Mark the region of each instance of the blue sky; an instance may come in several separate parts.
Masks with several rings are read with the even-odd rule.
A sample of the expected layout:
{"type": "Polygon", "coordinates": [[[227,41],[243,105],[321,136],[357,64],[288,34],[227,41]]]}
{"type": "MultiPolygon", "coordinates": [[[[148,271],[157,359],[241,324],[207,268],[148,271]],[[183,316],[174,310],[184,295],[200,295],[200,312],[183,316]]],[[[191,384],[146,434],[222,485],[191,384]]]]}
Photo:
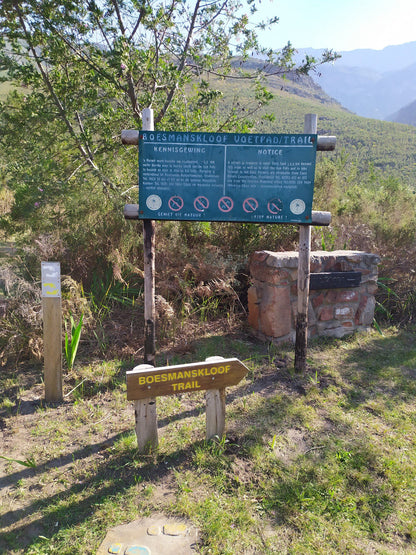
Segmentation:
{"type": "Polygon", "coordinates": [[[277,16],[281,19],[272,31],[261,33],[262,45],[278,50],[290,41],[295,48],[331,48],[340,51],[368,48],[380,50],[386,46],[416,41],[416,0],[261,0],[259,13],[264,17],[277,16]]]}

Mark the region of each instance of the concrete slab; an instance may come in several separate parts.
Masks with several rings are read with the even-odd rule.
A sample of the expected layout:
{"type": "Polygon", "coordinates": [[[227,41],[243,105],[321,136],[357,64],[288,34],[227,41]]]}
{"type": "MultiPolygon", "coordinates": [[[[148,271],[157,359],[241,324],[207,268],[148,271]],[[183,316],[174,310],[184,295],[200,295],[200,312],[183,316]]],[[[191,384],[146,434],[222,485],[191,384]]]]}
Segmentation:
{"type": "Polygon", "coordinates": [[[188,521],[160,515],[156,515],[152,517],[137,520],[125,525],[118,526],[108,531],[107,535],[95,555],[193,555],[197,552],[198,536],[198,530],[188,521]]]}

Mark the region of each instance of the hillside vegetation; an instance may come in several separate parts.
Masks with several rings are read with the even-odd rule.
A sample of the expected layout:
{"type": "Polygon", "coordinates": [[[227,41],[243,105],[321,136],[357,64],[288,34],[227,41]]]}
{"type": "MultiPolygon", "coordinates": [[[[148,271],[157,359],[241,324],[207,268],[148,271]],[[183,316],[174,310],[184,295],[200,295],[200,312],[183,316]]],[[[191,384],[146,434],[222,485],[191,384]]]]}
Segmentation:
{"type": "MultiPolygon", "coordinates": [[[[399,323],[413,322],[416,310],[415,275],[412,269],[416,260],[415,232],[416,218],[413,176],[416,168],[416,136],[412,127],[354,116],[326,95],[309,77],[287,72],[287,77],[266,74],[266,84],[270,92],[254,96],[252,89],[239,79],[208,79],[203,97],[190,103],[194,129],[227,130],[233,126],[243,132],[284,133],[302,133],[305,113],[318,114],[318,133],[337,136],[337,147],[334,153],[319,153],[316,173],[314,209],[332,211],[331,227],[313,229],[313,248],[326,249],[347,248],[375,252],[381,255],[377,320],[399,323]],[[203,109],[209,94],[212,102],[203,109]]],[[[16,310],[12,320],[8,318],[0,337],[0,346],[6,359],[15,352],[37,355],[41,352],[40,321],[25,310],[17,317],[15,296],[21,286],[26,288],[31,303],[39,303],[38,294],[26,281],[29,275],[39,279],[40,259],[61,260],[63,273],[68,276],[65,310],[79,316],[87,311],[84,321],[84,345],[94,352],[106,352],[105,345],[118,327],[116,312],[131,311],[131,306],[141,307],[143,300],[142,247],[136,224],[122,220],[122,207],[125,202],[137,202],[137,153],[135,147],[122,147],[117,136],[112,139],[117,166],[111,168],[115,175],[124,179],[123,194],[102,194],[97,188],[89,189],[87,174],[80,174],[61,188],[60,164],[39,164],[25,170],[26,177],[13,192],[7,185],[17,178],[10,173],[3,183],[2,203],[4,239],[13,234],[21,248],[15,263],[9,259],[3,278],[4,290],[9,296],[9,308],[16,310]]],[[[167,222],[158,224],[157,259],[157,292],[180,321],[185,317],[211,319],[225,313],[232,314],[244,307],[248,283],[247,263],[250,253],[257,249],[296,249],[297,229],[293,226],[272,226],[249,224],[167,222]]],[[[33,139],[45,132],[45,126],[32,126],[32,137],[20,143],[20,149],[9,153],[9,167],[25,164],[24,159],[42,160],[34,148],[33,139]]],[[[49,144],[51,160],[70,162],[62,146],[51,137],[49,144]]],[[[187,112],[176,115],[167,127],[178,129],[187,128],[187,112]]],[[[132,336],[124,329],[115,343],[130,353],[132,336]]],[[[173,337],[172,326],[161,323],[161,329],[168,339],[173,337]]],[[[110,167],[110,157],[104,155],[105,164],[110,167]]],[[[51,132],[56,124],[51,122],[51,132]]]]}
{"type": "MultiPolygon", "coordinates": [[[[298,133],[303,132],[304,114],[315,112],[318,116],[318,134],[337,136],[337,145],[334,153],[325,153],[318,156],[333,159],[347,154],[351,163],[356,165],[360,172],[367,171],[372,167],[381,170],[388,175],[394,175],[409,185],[413,185],[416,166],[415,148],[416,144],[416,135],[412,127],[358,116],[348,111],[328,95],[308,77],[300,76],[292,76],[288,74],[287,80],[277,76],[267,77],[267,86],[274,95],[265,111],[273,114],[273,119],[256,123],[255,130],[268,133],[293,132],[298,133]]],[[[245,97],[243,90],[232,82],[224,86],[224,92],[227,97],[234,94],[238,94],[242,102],[245,97]]]]}

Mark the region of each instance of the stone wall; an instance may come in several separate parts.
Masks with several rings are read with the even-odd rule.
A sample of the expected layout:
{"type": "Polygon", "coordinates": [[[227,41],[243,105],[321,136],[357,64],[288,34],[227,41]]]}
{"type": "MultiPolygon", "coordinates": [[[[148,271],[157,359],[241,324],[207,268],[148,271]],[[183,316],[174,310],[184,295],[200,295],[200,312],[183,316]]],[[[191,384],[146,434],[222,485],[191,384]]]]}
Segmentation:
{"type": "MultiPolygon", "coordinates": [[[[361,273],[361,281],[358,287],[339,289],[323,289],[310,291],[308,315],[308,332],[310,337],[318,335],[340,337],[358,330],[368,330],[373,321],[375,304],[374,295],[377,289],[378,265],[380,260],[377,255],[356,251],[316,251],[311,253],[311,273],[356,271],[361,273]]],[[[295,324],[297,309],[297,276],[298,252],[282,252],[258,251],[252,255],[250,263],[250,272],[253,285],[248,289],[249,323],[257,336],[263,339],[275,341],[295,340],[295,324]]]]}

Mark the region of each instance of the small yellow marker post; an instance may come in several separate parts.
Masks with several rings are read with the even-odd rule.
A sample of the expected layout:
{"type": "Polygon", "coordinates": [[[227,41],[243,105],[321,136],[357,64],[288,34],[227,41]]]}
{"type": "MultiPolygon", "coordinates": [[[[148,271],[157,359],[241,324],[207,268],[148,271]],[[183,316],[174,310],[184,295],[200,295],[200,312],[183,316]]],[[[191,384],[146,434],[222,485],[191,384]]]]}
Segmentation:
{"type": "Polygon", "coordinates": [[[63,397],[62,382],[62,318],[61,297],[60,264],[57,262],[41,262],[42,297],[43,321],[44,343],[44,370],[45,400],[48,402],[57,402],[62,401],[63,397]]]}

